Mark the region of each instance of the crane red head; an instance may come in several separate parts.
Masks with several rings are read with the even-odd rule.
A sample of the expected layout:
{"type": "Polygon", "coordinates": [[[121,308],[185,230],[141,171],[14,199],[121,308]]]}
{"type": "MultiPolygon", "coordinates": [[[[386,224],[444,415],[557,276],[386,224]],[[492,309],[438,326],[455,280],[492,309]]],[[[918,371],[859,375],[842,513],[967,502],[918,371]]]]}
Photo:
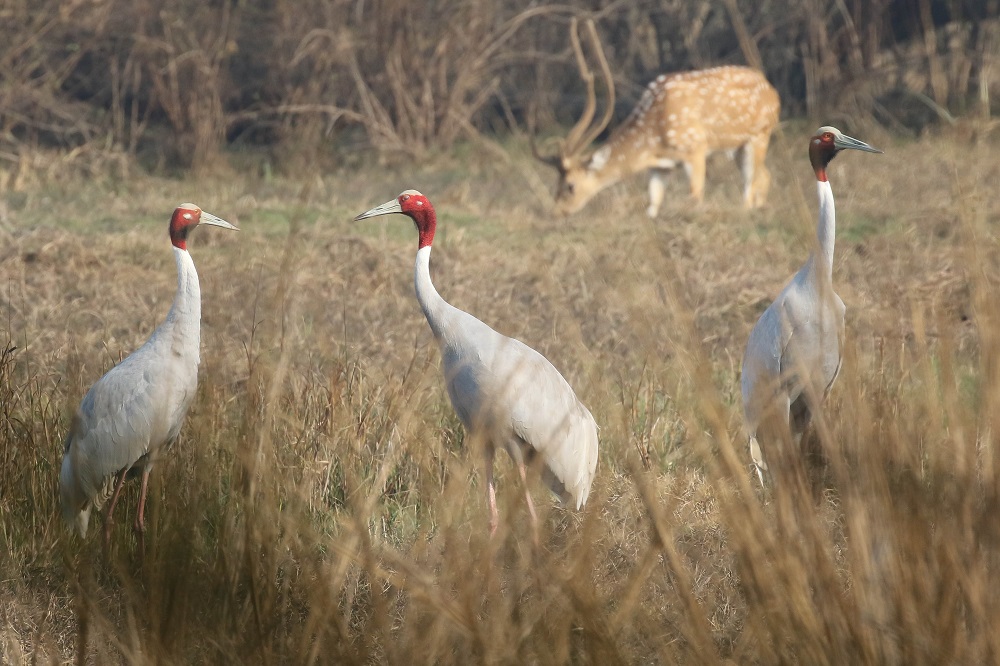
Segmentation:
{"type": "Polygon", "coordinates": [[[841,150],[848,149],[862,150],[866,152],[879,153],[883,152],[863,142],[843,134],[840,130],[831,126],[823,126],[818,129],[815,135],[811,138],[809,150],[810,160],[815,172],[818,181],[827,182],[826,168],[830,162],[841,150]]]}
{"type": "Polygon", "coordinates": [[[191,230],[200,224],[206,224],[238,231],[237,227],[209,213],[203,211],[196,205],[189,203],[184,203],[177,207],[171,217],[169,232],[172,244],[179,249],[186,250],[186,243],[187,237],[191,230]]]}
{"type": "Polygon", "coordinates": [[[418,191],[410,189],[404,191],[394,199],[358,215],[355,220],[360,220],[392,213],[400,213],[408,216],[414,221],[419,237],[419,248],[430,246],[433,242],[436,226],[436,214],[432,205],[428,199],[418,191]]]}

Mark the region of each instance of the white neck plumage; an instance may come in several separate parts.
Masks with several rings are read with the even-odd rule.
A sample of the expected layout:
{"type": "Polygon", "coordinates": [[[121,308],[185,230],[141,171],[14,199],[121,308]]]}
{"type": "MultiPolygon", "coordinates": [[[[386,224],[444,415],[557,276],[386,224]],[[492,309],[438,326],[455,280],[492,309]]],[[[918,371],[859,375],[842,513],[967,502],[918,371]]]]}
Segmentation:
{"type": "Polygon", "coordinates": [[[443,333],[441,319],[447,304],[436,290],[431,280],[429,269],[429,262],[431,251],[431,245],[419,249],[416,255],[414,280],[417,299],[436,338],[440,339],[443,333]]]}
{"type": "Polygon", "coordinates": [[[817,273],[828,281],[832,281],[832,276],[835,242],[836,224],[834,199],[831,186],[828,181],[817,181],[817,188],[819,204],[819,212],[817,228],[818,254],[817,273]]]}
{"type": "Polygon", "coordinates": [[[199,278],[193,261],[188,252],[175,247],[174,251],[178,280],[178,286],[173,304],[167,316],[165,324],[171,328],[175,344],[179,344],[186,350],[195,354],[195,358],[199,358],[200,340],[201,299],[199,278]]]}

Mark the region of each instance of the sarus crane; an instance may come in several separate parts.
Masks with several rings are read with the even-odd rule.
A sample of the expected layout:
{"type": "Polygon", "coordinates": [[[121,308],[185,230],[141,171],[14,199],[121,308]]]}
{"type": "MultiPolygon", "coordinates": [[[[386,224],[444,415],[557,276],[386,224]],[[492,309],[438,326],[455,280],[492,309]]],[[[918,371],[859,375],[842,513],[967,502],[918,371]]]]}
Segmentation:
{"type": "Polygon", "coordinates": [[[562,501],[580,510],[587,500],[596,471],[598,459],[598,427],[589,410],[580,401],[567,381],[545,357],[520,341],[502,335],[473,316],[447,303],[437,292],[430,278],[429,262],[436,226],[436,213],[430,201],[418,191],[408,189],[394,199],[357,216],[356,221],[397,212],[410,217],[415,224],[419,239],[415,265],[415,294],[441,351],[443,372],[449,398],[469,437],[484,443],[487,500],[490,512],[490,534],[495,535],[499,522],[493,470],[496,449],[506,449],[519,470],[536,543],[538,538],[538,523],[528,486],[526,468],[539,455],[543,480],[562,501]]]}
{"type": "Polygon", "coordinates": [[[782,440],[789,438],[797,445],[839,374],[843,349],[845,304],[833,289],[832,280],[836,222],[833,192],[827,177],[827,166],[840,151],[849,149],[877,153],[883,152],[830,126],[823,126],[809,141],[809,156],[816,177],[819,206],[816,249],[759,319],[751,331],[742,363],[741,384],[745,421],[752,459],[762,484],[768,468],[765,458],[776,454],[782,440]]]}
{"type": "Polygon", "coordinates": [[[61,506],[65,521],[82,536],[86,536],[91,510],[104,506],[104,545],[106,549],[110,541],[114,510],[126,479],[141,473],[140,497],[134,524],[141,553],[144,546],[144,512],[149,474],[157,457],[176,439],[196,391],[200,350],[201,296],[198,275],[186,245],[189,234],[199,224],[238,230],[235,226],[186,202],[175,209],[170,220],[169,234],[176,263],[178,284],[175,298],[165,320],[144,344],[103,376],[87,392],[76,413],[65,441],[60,481],[61,506]]]}

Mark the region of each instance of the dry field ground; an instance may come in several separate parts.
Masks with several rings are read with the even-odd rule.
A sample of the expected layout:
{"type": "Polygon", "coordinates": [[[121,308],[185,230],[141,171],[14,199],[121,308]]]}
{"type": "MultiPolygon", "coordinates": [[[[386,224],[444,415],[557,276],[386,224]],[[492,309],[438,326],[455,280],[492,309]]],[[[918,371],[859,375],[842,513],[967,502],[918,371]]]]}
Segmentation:
{"type": "Polygon", "coordinates": [[[710,162],[706,204],[692,210],[682,174],[672,184],[669,203],[654,223],[645,218],[645,182],[636,178],[601,195],[583,212],[563,221],[546,213],[550,179],[519,144],[506,145],[509,157],[472,143],[418,167],[357,158],[337,169],[292,179],[231,165],[195,180],[82,178],[62,156],[40,158],[23,189],[0,197],[0,342],[16,348],[0,356],[0,663],[70,662],[85,646],[87,663],[623,663],[983,664],[1000,662],[1000,341],[999,152],[996,144],[938,136],[902,141],[875,128],[841,127],[886,154],[845,153],[829,172],[839,210],[835,283],[848,308],[848,355],[818,433],[829,460],[807,488],[790,485],[762,493],[751,476],[739,408],[739,363],[750,327],[812,248],[816,196],[805,150],[812,127],[793,123],[771,144],[771,205],[751,214],[740,209],[738,170],[723,158],[710,162]],[[590,503],[581,514],[560,508],[538,484],[532,488],[544,522],[542,544],[533,548],[516,473],[504,456],[498,474],[502,528],[490,541],[477,451],[468,451],[439,374],[439,354],[413,295],[412,263],[417,241],[410,220],[397,216],[354,224],[351,217],[411,186],[428,194],[440,213],[431,274],[445,299],[541,351],[562,371],[601,424],[601,459],[590,503]],[[204,290],[200,391],[179,442],[151,477],[149,554],[141,567],[129,528],[138,489],[129,485],[108,560],[94,530],[85,542],[67,535],[58,512],[57,477],[68,420],[89,384],[146,338],[168,310],[176,280],[165,229],[171,210],[188,200],[241,226],[241,234],[200,228],[189,243],[204,290]]]}

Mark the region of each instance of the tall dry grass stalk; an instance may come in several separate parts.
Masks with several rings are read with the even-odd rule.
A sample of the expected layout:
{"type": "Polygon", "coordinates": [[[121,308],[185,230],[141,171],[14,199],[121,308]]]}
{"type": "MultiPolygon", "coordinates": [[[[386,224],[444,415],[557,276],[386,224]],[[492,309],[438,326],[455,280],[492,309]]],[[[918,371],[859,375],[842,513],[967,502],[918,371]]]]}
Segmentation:
{"type": "MultiPolygon", "coordinates": [[[[29,193],[12,217],[0,264],[0,661],[327,663],[996,663],[1000,548],[996,438],[1000,402],[994,178],[997,151],[940,140],[905,145],[865,134],[886,156],[835,162],[830,172],[840,214],[835,281],[848,307],[848,354],[816,436],[828,463],[763,493],[752,481],[738,407],[738,364],[751,324],[810,249],[814,222],[812,190],[800,140],[776,139],[771,158],[775,196],[768,211],[744,213],[736,200],[736,168],[713,162],[706,205],[689,211],[678,181],[668,210],[653,224],[644,217],[640,182],[614,188],[570,220],[554,220],[523,193],[522,177],[476,156],[430,164],[418,175],[372,169],[316,176],[308,190],[286,181],[131,181],[110,197],[87,183],[29,193]],[[541,546],[533,548],[516,472],[508,465],[498,471],[502,526],[490,541],[477,455],[467,448],[440,381],[438,353],[412,295],[413,233],[404,219],[352,225],[350,217],[406,186],[418,186],[434,200],[441,216],[432,271],[446,299],[539,349],[564,373],[601,424],[601,458],[591,502],[582,514],[561,509],[533,484],[544,530],[541,546]],[[203,363],[198,396],[178,444],[152,474],[147,560],[139,565],[129,524],[137,489],[128,487],[109,559],[102,558],[98,539],[74,540],[60,524],[56,487],[62,440],[70,415],[89,384],[145,338],[168,309],[175,282],[164,228],[172,205],[189,198],[240,223],[240,235],[194,234],[190,244],[204,288],[203,363]]],[[[514,163],[533,168],[522,146],[514,163]]]]}

